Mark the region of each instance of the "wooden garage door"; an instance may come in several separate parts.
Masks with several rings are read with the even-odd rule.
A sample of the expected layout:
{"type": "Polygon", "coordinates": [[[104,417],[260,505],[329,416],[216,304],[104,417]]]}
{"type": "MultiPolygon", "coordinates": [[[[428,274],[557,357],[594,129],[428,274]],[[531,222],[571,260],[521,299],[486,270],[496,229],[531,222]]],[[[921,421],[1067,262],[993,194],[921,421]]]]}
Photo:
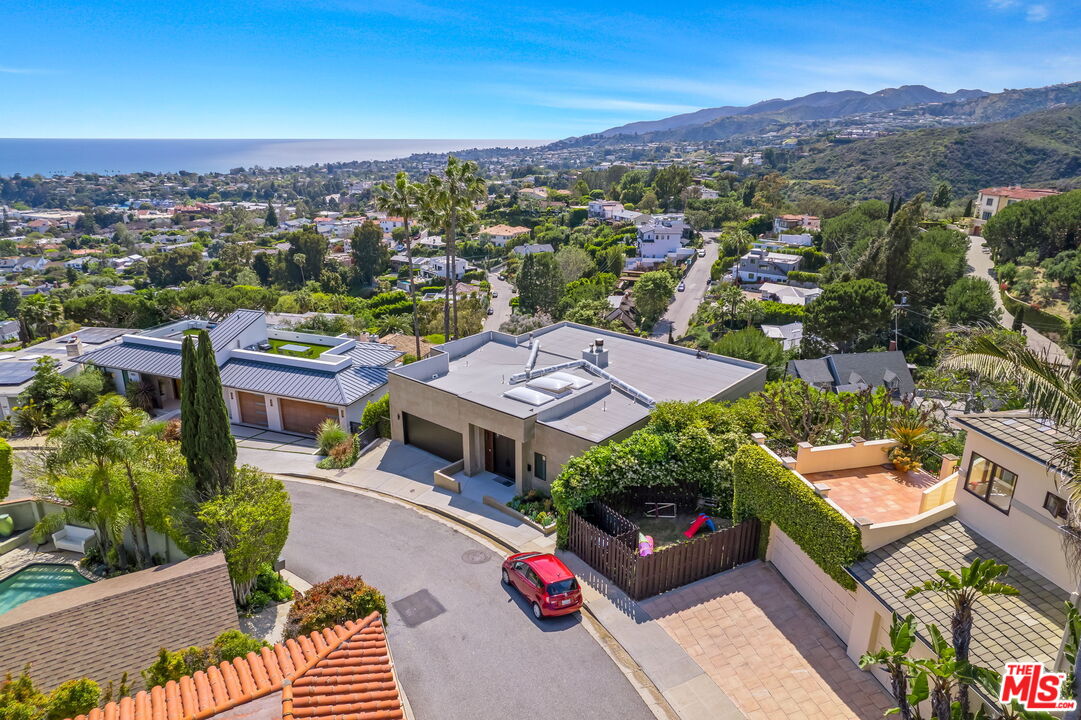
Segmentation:
{"type": "Polygon", "coordinates": [[[263,394],[262,395],[238,391],[237,397],[241,420],[241,423],[263,427],[268,427],[266,406],[263,394]]]}
{"type": "Polygon", "coordinates": [[[280,402],[283,430],[296,433],[314,435],[319,424],[326,418],[338,421],[338,411],[336,407],[282,398],[280,402]]]}

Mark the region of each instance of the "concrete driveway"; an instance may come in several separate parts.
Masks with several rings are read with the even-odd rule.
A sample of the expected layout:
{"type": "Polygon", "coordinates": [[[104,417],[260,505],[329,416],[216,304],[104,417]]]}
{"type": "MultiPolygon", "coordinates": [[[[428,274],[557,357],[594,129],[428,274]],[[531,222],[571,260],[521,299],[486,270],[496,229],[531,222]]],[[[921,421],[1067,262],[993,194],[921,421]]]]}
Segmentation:
{"type": "Polygon", "coordinates": [[[684,279],[685,291],[675,293],[675,298],[663,317],[655,324],[650,338],[657,340],[667,340],[670,331],[677,340],[686,334],[691,318],[705,297],[713,263],[718,259],[719,246],[715,241],[715,234],[707,234],[707,241],[704,247],[706,253],[705,257],[698,257],[684,279]]]}
{"type": "Polygon", "coordinates": [[[332,487],[287,481],[294,505],[290,536],[283,553],[289,570],[312,583],[340,573],[358,574],[385,593],[388,603],[388,636],[401,681],[417,718],[461,718],[501,720],[535,714],[549,720],[609,719],[649,720],[654,717],[626,677],[582,626],[577,615],[537,623],[519,596],[499,582],[501,555],[451,527],[409,508],[332,487]]]}
{"type": "Polygon", "coordinates": [[[510,318],[511,314],[510,300],[513,294],[513,288],[510,283],[499,279],[498,273],[488,273],[488,280],[497,296],[492,298],[490,306],[493,310],[493,314],[486,317],[483,326],[484,330],[498,330],[500,326],[510,318]]]}

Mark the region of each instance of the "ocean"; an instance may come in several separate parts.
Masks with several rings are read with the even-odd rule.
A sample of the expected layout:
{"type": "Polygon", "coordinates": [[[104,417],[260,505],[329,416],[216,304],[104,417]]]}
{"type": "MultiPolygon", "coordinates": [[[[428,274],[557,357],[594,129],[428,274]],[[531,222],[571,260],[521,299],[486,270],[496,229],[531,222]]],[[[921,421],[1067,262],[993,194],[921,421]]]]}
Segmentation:
{"type": "Polygon", "coordinates": [[[0,139],[0,176],[70,174],[77,172],[116,174],[145,171],[154,172],[224,172],[237,167],[280,167],[335,162],[396,159],[418,153],[440,153],[475,148],[512,147],[533,147],[546,144],[549,140],[497,139],[367,139],[345,140],[233,139],[0,139]]]}

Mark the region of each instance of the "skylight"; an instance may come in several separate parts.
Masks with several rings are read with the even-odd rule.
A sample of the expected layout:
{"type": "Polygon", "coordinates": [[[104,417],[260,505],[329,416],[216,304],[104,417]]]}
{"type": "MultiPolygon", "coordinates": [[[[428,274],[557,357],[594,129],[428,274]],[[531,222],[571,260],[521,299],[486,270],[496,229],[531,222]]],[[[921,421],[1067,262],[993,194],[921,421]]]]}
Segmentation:
{"type": "Polygon", "coordinates": [[[540,406],[552,401],[554,399],[552,395],[527,387],[520,386],[511,389],[503,393],[504,397],[510,398],[529,405],[536,406],[540,406]]]}
{"type": "Polygon", "coordinates": [[[547,376],[567,383],[575,390],[583,388],[592,384],[592,380],[560,371],[556,371],[547,376]]]}
{"type": "Polygon", "coordinates": [[[527,382],[527,387],[552,393],[556,395],[562,395],[570,392],[572,388],[572,384],[564,380],[548,375],[533,379],[527,382]]]}

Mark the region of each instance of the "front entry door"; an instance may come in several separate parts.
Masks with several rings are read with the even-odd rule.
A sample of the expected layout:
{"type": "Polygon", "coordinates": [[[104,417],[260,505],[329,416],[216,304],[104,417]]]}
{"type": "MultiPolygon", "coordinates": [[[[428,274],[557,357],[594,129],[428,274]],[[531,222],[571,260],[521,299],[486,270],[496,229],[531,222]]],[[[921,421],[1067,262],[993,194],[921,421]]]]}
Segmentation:
{"type": "Polygon", "coordinates": [[[516,480],[515,463],[515,440],[485,429],[485,470],[499,475],[510,480],[516,480]]]}

